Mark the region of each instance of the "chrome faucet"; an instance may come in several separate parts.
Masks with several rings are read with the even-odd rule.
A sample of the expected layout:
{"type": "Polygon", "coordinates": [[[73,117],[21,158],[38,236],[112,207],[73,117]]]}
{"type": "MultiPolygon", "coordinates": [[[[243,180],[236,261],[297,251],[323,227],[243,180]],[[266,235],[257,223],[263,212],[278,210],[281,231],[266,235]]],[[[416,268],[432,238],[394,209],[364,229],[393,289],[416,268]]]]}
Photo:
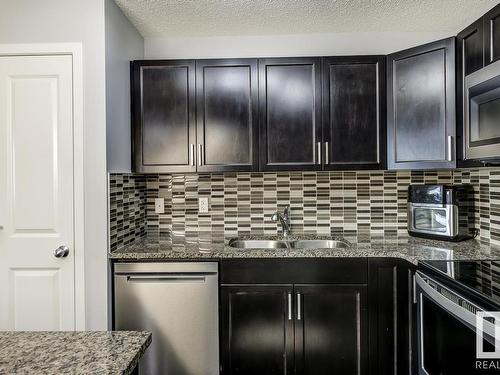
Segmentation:
{"type": "Polygon", "coordinates": [[[274,213],[271,218],[272,222],[277,222],[279,221],[282,227],[283,235],[285,237],[287,237],[290,233],[290,207],[288,204],[284,209],[283,213],[282,215],[279,211],[274,213]]]}

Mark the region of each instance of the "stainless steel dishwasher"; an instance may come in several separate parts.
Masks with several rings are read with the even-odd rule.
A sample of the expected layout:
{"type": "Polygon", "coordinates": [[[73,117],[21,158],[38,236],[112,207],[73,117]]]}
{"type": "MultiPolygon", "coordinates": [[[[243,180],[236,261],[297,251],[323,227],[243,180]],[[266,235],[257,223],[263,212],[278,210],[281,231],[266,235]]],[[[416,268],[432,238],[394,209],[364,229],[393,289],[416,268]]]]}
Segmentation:
{"type": "Polygon", "coordinates": [[[139,373],[150,375],[158,374],[175,375],[214,375],[219,373],[218,313],[218,264],[213,262],[197,263],[181,262],[177,263],[116,263],[114,273],[115,307],[114,313],[116,330],[152,330],[152,343],[139,365],[139,373]]]}

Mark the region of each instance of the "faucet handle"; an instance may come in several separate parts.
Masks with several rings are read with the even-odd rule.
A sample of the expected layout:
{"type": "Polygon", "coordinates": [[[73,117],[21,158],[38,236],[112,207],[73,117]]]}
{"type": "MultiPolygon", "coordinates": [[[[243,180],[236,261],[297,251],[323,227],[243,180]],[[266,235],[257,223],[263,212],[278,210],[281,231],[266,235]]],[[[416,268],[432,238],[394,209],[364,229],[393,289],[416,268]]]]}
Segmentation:
{"type": "Polygon", "coordinates": [[[290,216],[290,205],[286,205],[283,212],[283,215],[287,220],[290,216]]]}

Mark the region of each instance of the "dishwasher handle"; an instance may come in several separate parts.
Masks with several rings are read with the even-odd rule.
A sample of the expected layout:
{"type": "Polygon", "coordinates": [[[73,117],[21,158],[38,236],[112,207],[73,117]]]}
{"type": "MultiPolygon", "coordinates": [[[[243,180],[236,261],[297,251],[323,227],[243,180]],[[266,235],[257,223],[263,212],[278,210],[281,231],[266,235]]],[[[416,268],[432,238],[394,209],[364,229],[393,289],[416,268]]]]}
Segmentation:
{"type": "Polygon", "coordinates": [[[153,274],[149,275],[139,274],[115,274],[118,276],[122,276],[126,277],[127,282],[190,282],[206,282],[206,276],[211,274],[153,274]]]}

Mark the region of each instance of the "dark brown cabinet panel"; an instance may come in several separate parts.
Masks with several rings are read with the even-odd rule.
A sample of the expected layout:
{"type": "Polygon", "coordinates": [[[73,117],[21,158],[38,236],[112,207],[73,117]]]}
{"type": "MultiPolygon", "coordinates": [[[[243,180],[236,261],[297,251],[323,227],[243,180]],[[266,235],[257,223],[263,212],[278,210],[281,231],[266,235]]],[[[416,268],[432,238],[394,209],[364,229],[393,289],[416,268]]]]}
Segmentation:
{"type": "Polygon", "coordinates": [[[398,259],[384,258],[371,258],[369,262],[368,306],[370,313],[370,345],[370,373],[374,374],[395,375],[412,375],[415,362],[412,354],[415,343],[415,327],[414,322],[415,314],[413,300],[413,280],[414,268],[404,261],[398,259]]]}
{"type": "Polygon", "coordinates": [[[177,61],[135,61],[132,65],[132,94],[133,112],[132,116],[134,125],[133,147],[134,169],[137,172],[196,172],[195,162],[191,150],[195,143],[195,61],[177,61]]]}
{"type": "Polygon", "coordinates": [[[220,264],[220,279],[222,284],[250,284],[254,283],[267,284],[291,284],[295,283],[306,284],[366,284],[368,276],[367,273],[367,262],[366,258],[321,258],[257,258],[251,259],[247,258],[223,259],[220,264]]]}
{"type": "Polygon", "coordinates": [[[479,19],[457,35],[457,56],[456,67],[457,85],[456,89],[457,93],[457,119],[456,117],[457,129],[456,134],[457,140],[456,144],[457,160],[458,166],[478,166],[482,164],[476,161],[463,161],[463,126],[464,122],[463,115],[463,99],[465,76],[474,72],[480,69],[484,66],[483,20],[479,19]]]}
{"type": "Polygon", "coordinates": [[[323,59],[323,145],[324,149],[323,160],[326,169],[365,168],[377,169],[384,167],[385,157],[386,100],[385,83],[385,56],[368,56],[366,57],[329,57],[323,59]]]}
{"type": "Polygon", "coordinates": [[[293,374],[293,321],[291,315],[292,306],[289,304],[293,291],[292,285],[284,286],[222,286],[221,297],[221,349],[222,373],[226,375],[293,374]]]}
{"type": "Polygon", "coordinates": [[[258,100],[257,59],[226,60],[201,60],[196,62],[197,135],[198,171],[206,172],[215,171],[250,171],[258,169],[258,100]]]}
{"type": "Polygon", "coordinates": [[[481,19],[472,24],[457,35],[457,55],[458,59],[457,64],[461,69],[457,69],[462,72],[464,76],[466,76],[478,70],[484,66],[483,39],[483,23],[481,19]]]}
{"type": "Polygon", "coordinates": [[[456,113],[455,98],[455,38],[450,38],[392,54],[388,56],[388,126],[387,131],[388,169],[421,169],[452,168],[456,167],[455,142],[456,113]]]}
{"type": "Polygon", "coordinates": [[[326,375],[335,374],[342,375],[367,374],[367,360],[368,318],[367,308],[366,285],[295,285],[294,291],[296,300],[295,328],[296,374],[309,375],[326,375]]]}
{"type": "Polygon", "coordinates": [[[318,150],[321,146],[321,85],[320,58],[278,58],[276,59],[259,59],[259,107],[260,129],[260,167],[262,171],[275,170],[321,170],[321,162],[318,150]]]}
{"type": "Polygon", "coordinates": [[[392,258],[366,258],[349,272],[361,276],[347,277],[347,271],[334,278],[322,269],[332,269],[334,275],[348,263],[339,263],[336,267],[334,262],[354,262],[362,259],[249,259],[245,260],[227,259],[221,261],[221,346],[222,374],[284,374],[307,375],[337,374],[342,375],[361,374],[410,375],[415,372],[416,361],[415,306],[413,299],[413,277],[416,267],[404,260],[392,258]],[[264,275],[270,273],[270,264],[275,264],[272,279],[264,275]],[[243,264],[249,260],[249,267],[243,264]],[[302,262],[302,268],[295,267],[302,262]],[[322,261],[328,262],[320,267],[322,261]]]}
{"type": "Polygon", "coordinates": [[[134,168],[135,172],[196,172],[195,162],[191,151],[195,141],[195,105],[194,98],[195,78],[194,61],[177,61],[135,61],[132,65],[132,92],[133,146],[134,168]]]}
{"type": "Polygon", "coordinates": [[[499,4],[483,16],[484,49],[485,53],[485,64],[488,64],[497,60],[500,59],[500,5],[499,4]]]}

